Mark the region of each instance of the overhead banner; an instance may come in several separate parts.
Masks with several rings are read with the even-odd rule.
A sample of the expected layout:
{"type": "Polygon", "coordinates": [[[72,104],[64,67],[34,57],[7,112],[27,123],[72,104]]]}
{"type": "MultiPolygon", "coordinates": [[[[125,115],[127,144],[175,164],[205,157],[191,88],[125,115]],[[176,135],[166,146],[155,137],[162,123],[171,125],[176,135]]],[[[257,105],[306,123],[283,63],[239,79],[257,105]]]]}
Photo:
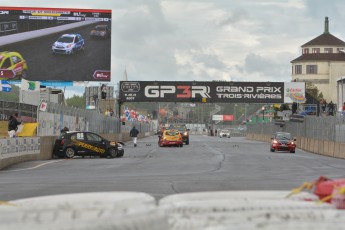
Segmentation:
{"type": "MultiPolygon", "coordinates": [[[[216,103],[284,103],[285,82],[201,82],[153,81],[120,81],[119,97],[120,101],[125,102],[193,102],[216,103]]],[[[293,87],[295,82],[289,82],[290,88],[293,87]]],[[[305,95],[303,91],[303,96],[305,95]]]]}

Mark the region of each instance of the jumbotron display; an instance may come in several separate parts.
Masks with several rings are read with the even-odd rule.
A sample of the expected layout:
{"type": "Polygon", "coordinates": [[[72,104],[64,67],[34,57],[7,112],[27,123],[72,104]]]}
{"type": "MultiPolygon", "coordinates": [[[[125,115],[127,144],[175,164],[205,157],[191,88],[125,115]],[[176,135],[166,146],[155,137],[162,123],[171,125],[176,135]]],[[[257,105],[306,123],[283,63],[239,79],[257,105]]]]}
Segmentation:
{"type": "Polygon", "coordinates": [[[7,7],[0,7],[0,80],[20,80],[22,77],[28,80],[43,81],[103,81],[107,82],[111,81],[111,10],[83,9],[47,8],[7,7]]]}

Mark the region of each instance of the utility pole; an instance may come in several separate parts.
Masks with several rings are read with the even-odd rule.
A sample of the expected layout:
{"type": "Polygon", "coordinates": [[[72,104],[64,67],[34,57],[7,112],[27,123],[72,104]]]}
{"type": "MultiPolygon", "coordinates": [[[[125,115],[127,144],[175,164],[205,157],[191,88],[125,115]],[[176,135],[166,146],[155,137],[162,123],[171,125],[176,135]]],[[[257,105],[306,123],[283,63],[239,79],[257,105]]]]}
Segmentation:
{"type": "Polygon", "coordinates": [[[264,122],[264,116],[265,110],[265,106],[262,106],[262,119],[263,121],[261,122],[264,122]]]}

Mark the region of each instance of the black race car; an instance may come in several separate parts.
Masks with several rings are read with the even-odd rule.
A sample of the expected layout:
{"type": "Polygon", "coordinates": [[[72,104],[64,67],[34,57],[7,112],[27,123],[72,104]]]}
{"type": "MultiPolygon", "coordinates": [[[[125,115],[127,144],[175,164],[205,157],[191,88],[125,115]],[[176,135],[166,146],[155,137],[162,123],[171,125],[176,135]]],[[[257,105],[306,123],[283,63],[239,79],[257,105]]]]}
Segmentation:
{"type": "Polygon", "coordinates": [[[95,133],[83,131],[65,131],[67,132],[62,132],[58,139],[55,140],[54,148],[53,153],[56,157],[61,158],[67,157],[68,158],[72,158],[75,156],[96,156],[114,158],[122,157],[124,155],[123,142],[110,141],[106,139],[95,133]]]}

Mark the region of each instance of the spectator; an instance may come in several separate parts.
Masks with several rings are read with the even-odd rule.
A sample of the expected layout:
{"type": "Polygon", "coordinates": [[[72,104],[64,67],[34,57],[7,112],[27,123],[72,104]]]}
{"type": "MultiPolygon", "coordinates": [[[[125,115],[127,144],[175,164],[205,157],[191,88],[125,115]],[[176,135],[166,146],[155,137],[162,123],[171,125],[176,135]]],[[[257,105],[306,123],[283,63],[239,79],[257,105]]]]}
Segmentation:
{"type": "Polygon", "coordinates": [[[326,102],[323,98],[321,101],[321,108],[322,112],[326,112],[327,103],[326,102]]]}
{"type": "Polygon", "coordinates": [[[110,112],[109,109],[106,109],[105,114],[106,117],[109,117],[110,116],[110,112]]]}
{"type": "Polygon", "coordinates": [[[101,99],[106,99],[107,95],[107,88],[105,84],[102,84],[101,89],[101,99]]]}
{"type": "Polygon", "coordinates": [[[68,131],[69,131],[68,127],[64,127],[61,131],[61,135],[67,132],[68,131]]]}
{"type": "Polygon", "coordinates": [[[292,114],[298,113],[297,112],[297,104],[298,103],[294,102],[292,104],[292,114]]]}
{"type": "Polygon", "coordinates": [[[332,101],[328,104],[328,113],[331,117],[332,116],[334,115],[334,105],[332,101]]]}
{"type": "Polygon", "coordinates": [[[138,146],[137,145],[137,136],[139,133],[139,132],[134,125],[130,132],[130,137],[134,138],[133,139],[134,147],[138,146]]]}
{"type": "Polygon", "coordinates": [[[8,124],[8,133],[10,138],[16,137],[16,134],[18,129],[18,125],[19,125],[22,123],[17,120],[18,114],[16,113],[11,116],[10,116],[8,124]]]}

